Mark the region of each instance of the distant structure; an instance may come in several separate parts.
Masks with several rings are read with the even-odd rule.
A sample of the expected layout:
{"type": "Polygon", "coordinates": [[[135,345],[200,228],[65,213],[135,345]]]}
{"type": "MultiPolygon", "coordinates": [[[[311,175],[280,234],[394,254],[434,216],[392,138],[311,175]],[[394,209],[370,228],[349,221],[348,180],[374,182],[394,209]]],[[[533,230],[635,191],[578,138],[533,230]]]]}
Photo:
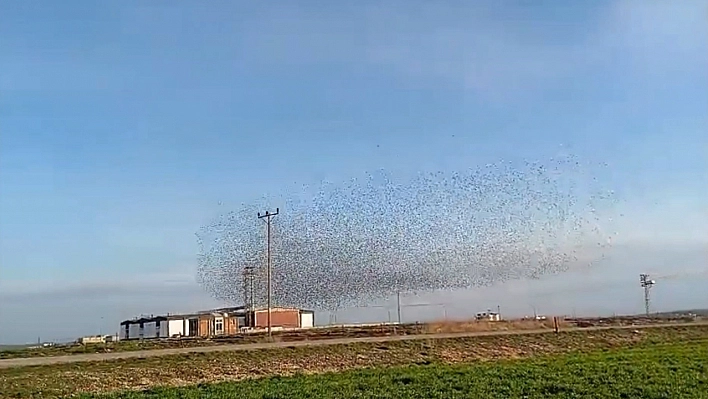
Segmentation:
{"type": "Polygon", "coordinates": [[[255,282],[256,274],[254,266],[245,266],[243,272],[243,284],[244,302],[244,306],[246,311],[246,325],[251,325],[252,321],[250,320],[250,316],[255,309],[255,282]]]}
{"type": "Polygon", "coordinates": [[[647,274],[640,274],[640,281],[641,285],[644,289],[644,294],[645,310],[646,316],[650,316],[650,289],[657,283],[649,278],[651,277],[647,274]]]}
{"type": "MultiPolygon", "coordinates": [[[[268,324],[268,309],[257,309],[249,310],[244,306],[202,311],[190,314],[170,314],[163,316],[142,317],[123,321],[120,325],[120,340],[184,337],[200,337],[205,338],[217,336],[226,336],[258,331],[266,331],[268,324]]],[[[270,309],[272,323],[272,327],[281,330],[301,329],[314,327],[314,312],[310,310],[280,307],[270,309]]]]}
{"type": "Polygon", "coordinates": [[[85,336],[77,339],[77,343],[84,345],[93,344],[98,344],[116,341],[119,340],[119,336],[107,335],[93,335],[91,336],[85,336]]]}
{"type": "Polygon", "coordinates": [[[487,312],[480,312],[476,314],[476,320],[481,321],[501,321],[501,315],[497,312],[492,312],[489,310],[485,311],[487,312]]]}

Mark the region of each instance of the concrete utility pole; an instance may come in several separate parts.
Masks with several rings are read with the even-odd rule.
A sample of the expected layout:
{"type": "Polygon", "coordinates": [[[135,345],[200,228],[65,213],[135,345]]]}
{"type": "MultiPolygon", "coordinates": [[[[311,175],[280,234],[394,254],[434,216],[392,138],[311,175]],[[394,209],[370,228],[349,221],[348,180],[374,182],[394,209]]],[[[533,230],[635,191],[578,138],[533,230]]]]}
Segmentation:
{"type": "Polygon", "coordinates": [[[258,212],[258,219],[265,219],[267,227],[267,326],[269,338],[272,334],[271,321],[271,251],[271,218],[279,214],[279,208],[276,208],[276,212],[271,214],[268,210],[262,215],[258,212]]]}

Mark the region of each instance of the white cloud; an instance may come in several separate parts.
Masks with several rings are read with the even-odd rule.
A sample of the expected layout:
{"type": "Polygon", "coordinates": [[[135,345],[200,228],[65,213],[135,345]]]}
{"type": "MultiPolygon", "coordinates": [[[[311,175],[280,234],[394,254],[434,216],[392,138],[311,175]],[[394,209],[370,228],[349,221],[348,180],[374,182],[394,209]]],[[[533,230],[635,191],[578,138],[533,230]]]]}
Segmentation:
{"type": "Polygon", "coordinates": [[[66,281],[58,282],[54,280],[44,280],[39,275],[37,279],[30,281],[20,281],[16,280],[0,281],[0,298],[17,298],[39,296],[48,297],[116,296],[128,294],[153,293],[193,288],[198,286],[196,282],[196,273],[184,272],[162,272],[134,275],[127,274],[116,278],[109,278],[101,280],[82,281],[79,277],[72,281],[66,281]]]}

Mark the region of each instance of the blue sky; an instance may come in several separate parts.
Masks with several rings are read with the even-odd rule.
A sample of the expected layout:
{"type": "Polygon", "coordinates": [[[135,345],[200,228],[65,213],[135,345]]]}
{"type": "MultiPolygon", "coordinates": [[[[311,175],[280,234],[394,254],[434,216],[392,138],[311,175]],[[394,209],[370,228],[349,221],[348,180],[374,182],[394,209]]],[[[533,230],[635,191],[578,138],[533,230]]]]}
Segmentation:
{"type": "MultiPolygon", "coordinates": [[[[0,324],[0,342],[32,341],[41,333],[50,340],[115,328],[120,320],[137,314],[191,310],[215,304],[195,283],[197,245],[194,233],[216,215],[285,187],[348,179],[381,167],[404,175],[422,170],[456,170],[508,158],[546,159],[563,148],[607,167],[596,173],[623,194],[616,262],[589,272],[601,279],[633,281],[650,261],[654,270],[708,268],[708,23],[708,9],[703,1],[641,1],[545,2],[542,6],[520,1],[458,2],[270,2],[259,6],[251,2],[123,1],[110,4],[69,1],[0,1],[0,314],[21,320],[15,325],[0,324]],[[52,314],[40,321],[30,314],[52,314]]],[[[674,279],[657,306],[706,306],[706,278],[674,279]]],[[[511,308],[526,313],[527,295],[587,278],[570,275],[535,284],[520,282],[499,288],[511,308]]],[[[602,296],[576,299],[586,312],[639,312],[642,301],[602,296]]],[[[551,309],[560,301],[545,297],[541,306],[551,309]]],[[[486,293],[458,293],[466,300],[486,293]]]]}

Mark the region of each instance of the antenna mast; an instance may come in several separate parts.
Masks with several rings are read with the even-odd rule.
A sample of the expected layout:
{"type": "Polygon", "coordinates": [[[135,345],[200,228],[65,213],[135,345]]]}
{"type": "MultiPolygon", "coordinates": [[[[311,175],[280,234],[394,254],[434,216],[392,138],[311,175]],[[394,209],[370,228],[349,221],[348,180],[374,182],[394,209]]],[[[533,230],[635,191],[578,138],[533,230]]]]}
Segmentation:
{"type": "Polygon", "coordinates": [[[246,309],[246,322],[247,326],[252,327],[256,327],[251,324],[255,321],[251,320],[253,312],[255,311],[255,299],[254,290],[255,270],[254,266],[246,266],[243,271],[243,283],[244,301],[244,305],[246,309]]]}
{"type": "Polygon", "coordinates": [[[650,279],[648,274],[640,274],[640,281],[641,285],[644,289],[644,294],[645,310],[646,316],[650,316],[650,289],[655,285],[655,281],[650,279]]]}

